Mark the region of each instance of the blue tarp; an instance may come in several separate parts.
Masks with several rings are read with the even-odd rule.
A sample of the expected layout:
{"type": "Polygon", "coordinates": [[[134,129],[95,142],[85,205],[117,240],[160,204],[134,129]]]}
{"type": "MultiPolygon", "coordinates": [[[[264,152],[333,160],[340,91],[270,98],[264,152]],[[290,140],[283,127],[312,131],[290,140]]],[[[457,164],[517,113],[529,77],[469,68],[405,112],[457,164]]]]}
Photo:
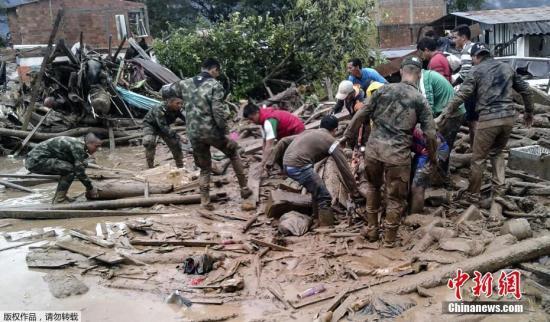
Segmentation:
{"type": "Polygon", "coordinates": [[[118,86],[117,85],[116,89],[126,103],[136,108],[148,111],[153,107],[161,104],[161,101],[156,100],[142,95],[128,90],[122,87],[118,86]]]}

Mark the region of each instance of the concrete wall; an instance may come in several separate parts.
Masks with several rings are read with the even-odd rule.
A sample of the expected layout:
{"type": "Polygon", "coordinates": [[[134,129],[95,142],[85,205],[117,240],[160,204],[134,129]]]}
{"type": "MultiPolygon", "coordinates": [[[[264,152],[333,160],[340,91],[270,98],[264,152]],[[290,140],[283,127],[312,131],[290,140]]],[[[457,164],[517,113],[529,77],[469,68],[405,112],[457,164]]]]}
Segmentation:
{"type": "MultiPolygon", "coordinates": [[[[79,41],[80,32],[84,32],[84,42],[94,48],[106,48],[108,44],[109,33],[113,35],[113,47],[118,46],[117,30],[115,20],[115,15],[125,15],[128,23],[128,12],[135,11],[143,11],[147,22],[147,12],[144,4],[129,1],[113,0],[53,0],[49,1],[40,1],[9,9],[8,14],[8,21],[14,44],[43,44],[47,43],[58,9],[65,8],[64,17],[57,38],[64,38],[69,47],[79,41]]],[[[145,26],[148,30],[148,22],[145,26]]]]}
{"type": "Polygon", "coordinates": [[[379,45],[383,48],[391,48],[411,45],[416,43],[419,28],[426,24],[446,15],[446,0],[377,0],[376,9],[376,20],[378,28],[379,38],[379,45]],[[411,28],[413,35],[411,40],[411,28]]]}

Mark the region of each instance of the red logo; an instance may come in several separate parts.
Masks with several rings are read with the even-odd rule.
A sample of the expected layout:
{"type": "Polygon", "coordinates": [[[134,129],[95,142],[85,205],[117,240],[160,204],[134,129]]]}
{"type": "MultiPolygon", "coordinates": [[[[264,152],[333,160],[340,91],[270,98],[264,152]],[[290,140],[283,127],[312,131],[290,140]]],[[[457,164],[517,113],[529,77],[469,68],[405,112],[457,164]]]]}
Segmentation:
{"type": "MultiPolygon", "coordinates": [[[[503,296],[511,294],[519,301],[521,298],[521,273],[516,270],[508,272],[502,271],[498,279],[498,295],[503,296]]],[[[472,294],[476,297],[480,297],[483,293],[488,299],[493,293],[493,275],[489,272],[483,274],[475,270],[473,279],[474,285],[472,288],[472,294]]],[[[448,280],[447,286],[451,289],[455,291],[455,298],[458,300],[462,300],[461,287],[470,279],[470,275],[460,269],[457,269],[455,277],[448,280]]]]}

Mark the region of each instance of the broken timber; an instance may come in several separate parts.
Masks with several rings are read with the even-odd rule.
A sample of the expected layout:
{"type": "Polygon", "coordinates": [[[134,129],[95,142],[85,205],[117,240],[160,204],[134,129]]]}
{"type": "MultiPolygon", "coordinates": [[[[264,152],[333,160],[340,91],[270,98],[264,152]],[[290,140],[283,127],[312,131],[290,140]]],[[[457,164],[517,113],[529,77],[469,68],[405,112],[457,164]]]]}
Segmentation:
{"type": "Polygon", "coordinates": [[[312,214],[312,203],[310,195],[305,195],[279,190],[271,191],[268,199],[265,205],[265,213],[268,218],[278,218],[289,211],[294,210],[306,214],[312,214]]]}
{"type": "Polygon", "coordinates": [[[0,208],[0,218],[29,219],[56,219],[79,218],[93,217],[116,216],[129,216],[138,215],[162,214],[157,212],[136,212],[128,211],[106,210],[59,210],[37,209],[23,209],[19,208],[15,209],[9,208],[0,208]]]}
{"type": "Polygon", "coordinates": [[[174,246],[197,247],[214,246],[220,244],[217,242],[202,240],[152,240],[134,239],[129,241],[131,245],[142,246],[158,246],[167,245],[174,246]]]}
{"type": "Polygon", "coordinates": [[[114,247],[114,243],[113,242],[104,240],[94,236],[89,236],[83,233],[79,232],[75,230],[70,230],[69,233],[71,236],[82,239],[102,247],[110,248],[114,247]]]}
{"type": "MultiPolygon", "coordinates": [[[[24,210],[44,209],[47,210],[93,210],[114,209],[134,207],[149,207],[158,204],[196,204],[200,203],[200,195],[196,195],[189,195],[185,196],[177,195],[171,195],[157,196],[146,198],[141,197],[139,198],[132,198],[113,200],[98,201],[66,204],[59,204],[50,206],[30,208],[18,208],[24,210]]],[[[214,194],[211,194],[211,200],[215,201],[225,196],[225,193],[218,193],[214,194]]],[[[0,214],[2,210],[0,207],[0,214]]]]}
{"type": "Polygon", "coordinates": [[[251,237],[250,241],[261,246],[263,246],[271,248],[273,250],[283,251],[287,251],[292,252],[293,250],[282,246],[267,242],[258,239],[252,238],[251,237]]]}
{"type": "Polygon", "coordinates": [[[86,256],[90,258],[91,257],[99,261],[112,265],[122,262],[125,259],[113,251],[82,243],[71,240],[66,241],[58,241],[54,244],[59,247],[70,251],[76,253],[86,256]]]}
{"type": "Polygon", "coordinates": [[[435,287],[446,283],[455,274],[457,269],[461,269],[464,272],[472,275],[474,271],[493,272],[505,267],[511,266],[515,264],[530,261],[546,255],[550,255],[550,236],[543,236],[543,237],[527,239],[489,254],[484,254],[461,261],[453,264],[440,267],[434,270],[404,277],[393,283],[386,285],[382,288],[372,289],[372,292],[396,292],[401,294],[415,292],[418,286],[429,288],[435,287]]]}
{"type": "Polygon", "coordinates": [[[15,184],[5,180],[1,180],[0,178],[0,185],[5,185],[3,186],[19,190],[24,192],[33,193],[34,191],[28,188],[15,184]]]}

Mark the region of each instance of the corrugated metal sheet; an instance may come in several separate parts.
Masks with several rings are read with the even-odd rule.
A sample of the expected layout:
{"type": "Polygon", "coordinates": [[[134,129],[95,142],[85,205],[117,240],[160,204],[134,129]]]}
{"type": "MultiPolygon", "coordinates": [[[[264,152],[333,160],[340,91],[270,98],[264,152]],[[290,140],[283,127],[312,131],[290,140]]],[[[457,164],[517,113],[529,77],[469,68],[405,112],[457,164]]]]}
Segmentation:
{"type": "Polygon", "coordinates": [[[40,1],[41,0],[3,0],[4,4],[3,5],[4,8],[10,8],[17,7],[22,5],[40,1]]]}
{"type": "Polygon", "coordinates": [[[544,7],[526,8],[519,8],[507,9],[461,12],[454,12],[452,15],[468,19],[487,24],[502,24],[541,21],[550,21],[550,6],[542,6],[544,7]]]}
{"type": "MultiPolygon", "coordinates": [[[[510,30],[512,34],[520,36],[525,35],[543,35],[550,34],[550,21],[536,21],[532,22],[513,23],[509,25],[510,30]]],[[[550,17],[547,18],[550,19],[550,17]]]]}

